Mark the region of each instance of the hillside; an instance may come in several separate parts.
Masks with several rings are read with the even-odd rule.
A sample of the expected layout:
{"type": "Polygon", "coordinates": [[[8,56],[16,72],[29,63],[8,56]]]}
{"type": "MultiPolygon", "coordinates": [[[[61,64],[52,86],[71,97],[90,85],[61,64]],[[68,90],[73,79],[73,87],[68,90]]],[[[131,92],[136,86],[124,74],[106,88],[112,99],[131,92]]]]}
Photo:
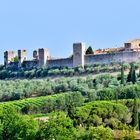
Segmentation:
{"type": "MultiPolygon", "coordinates": [[[[121,67],[122,63],[116,63],[104,64],[96,63],[92,65],[86,65],[83,67],[79,66],[74,68],[64,67],[57,67],[49,68],[44,66],[40,68],[18,68],[1,66],[0,69],[0,78],[1,80],[8,79],[22,79],[47,78],[61,77],[68,77],[83,76],[90,75],[88,74],[94,75],[104,73],[111,73],[120,72],[121,67]]],[[[130,64],[128,63],[124,63],[124,69],[126,72],[130,68],[130,64]]],[[[138,62],[135,63],[135,68],[138,69],[139,69],[140,65],[140,63],[138,62]]]]}
{"type": "Polygon", "coordinates": [[[59,140],[79,140],[104,139],[113,140],[115,136],[123,139],[134,139],[140,134],[135,132],[140,130],[139,129],[140,92],[140,75],[139,70],[140,66],[139,63],[125,64],[114,63],[109,65],[105,65],[97,64],[93,66],[89,66],[73,68],[55,68],[51,69],[45,68],[27,70],[19,69],[8,69],[1,66],[0,75],[1,79],[0,84],[0,121],[0,135],[1,139],[11,139],[9,138],[17,139],[50,140],[54,139],[59,140]],[[23,76],[19,75],[22,70],[23,76]],[[31,71],[35,71],[31,75],[31,71]],[[4,76],[3,73],[7,73],[4,76]],[[26,74],[30,72],[30,75],[26,74]]]}

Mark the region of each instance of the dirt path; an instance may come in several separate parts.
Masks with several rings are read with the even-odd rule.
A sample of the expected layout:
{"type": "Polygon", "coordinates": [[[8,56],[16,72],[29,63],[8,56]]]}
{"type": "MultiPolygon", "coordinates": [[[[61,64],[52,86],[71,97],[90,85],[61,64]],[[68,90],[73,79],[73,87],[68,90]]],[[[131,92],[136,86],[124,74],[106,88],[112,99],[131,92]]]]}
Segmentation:
{"type": "Polygon", "coordinates": [[[35,118],[35,120],[46,122],[48,122],[49,117],[39,117],[35,118]]]}

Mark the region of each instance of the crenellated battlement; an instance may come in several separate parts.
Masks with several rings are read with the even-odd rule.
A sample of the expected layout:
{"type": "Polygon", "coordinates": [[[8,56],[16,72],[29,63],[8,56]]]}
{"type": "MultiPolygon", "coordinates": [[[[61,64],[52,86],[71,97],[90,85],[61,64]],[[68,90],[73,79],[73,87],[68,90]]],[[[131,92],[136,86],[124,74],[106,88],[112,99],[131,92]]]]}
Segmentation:
{"type": "Polygon", "coordinates": [[[53,58],[53,60],[49,54],[49,50],[46,48],[41,48],[37,50],[33,51],[33,59],[31,60],[27,60],[27,51],[25,50],[18,50],[17,57],[16,54],[14,51],[8,51],[4,52],[4,62],[5,66],[10,67],[16,66],[17,67],[24,67],[28,68],[37,67],[41,67],[44,65],[48,67],[61,67],[59,66],[74,67],[88,65],[88,64],[91,65],[97,63],[102,63],[121,62],[128,62],[139,61],[140,59],[140,40],[136,39],[138,40],[133,40],[126,43],[124,43],[124,46],[119,48],[115,48],[101,49],[95,51],[94,54],[87,55],[85,54],[86,50],[86,46],[85,43],[80,42],[78,43],[74,43],[73,46],[73,53],[72,57],[57,59],[53,58]]]}

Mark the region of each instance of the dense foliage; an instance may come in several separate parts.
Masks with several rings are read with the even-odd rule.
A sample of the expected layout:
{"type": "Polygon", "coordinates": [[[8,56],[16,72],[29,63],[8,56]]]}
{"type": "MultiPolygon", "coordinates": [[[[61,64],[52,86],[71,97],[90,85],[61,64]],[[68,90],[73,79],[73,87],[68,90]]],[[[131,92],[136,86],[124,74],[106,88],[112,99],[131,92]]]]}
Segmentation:
{"type": "MultiPolygon", "coordinates": [[[[45,67],[39,68],[24,68],[24,64],[22,68],[7,67],[1,66],[0,69],[0,79],[18,79],[16,78],[24,79],[22,78],[26,79],[41,78],[45,77],[68,76],[75,76],[89,74],[95,74],[107,72],[116,72],[120,70],[121,68],[121,63],[117,63],[105,64],[95,63],[97,64],[89,65],[85,65],[84,68],[80,66],[75,68],[61,67],[56,67],[50,68],[43,66],[45,67]]],[[[124,66],[124,68],[125,70],[129,69],[130,65],[130,64],[125,63],[124,66]]],[[[136,68],[139,68],[140,66],[140,64],[138,63],[136,63],[136,68]]]]}
{"type": "Polygon", "coordinates": [[[135,72],[139,67],[138,63],[134,64],[115,64],[105,65],[97,64],[93,66],[78,67],[74,69],[66,68],[55,68],[51,69],[47,68],[33,69],[29,70],[21,69],[20,70],[0,67],[0,79],[10,78],[14,78],[14,80],[10,80],[0,81],[0,131],[0,140],[52,140],[92,140],[90,139],[98,140],[105,139],[112,140],[119,137],[121,140],[136,139],[136,130],[139,130],[140,110],[140,86],[140,73],[135,72]],[[96,74],[100,72],[108,72],[117,71],[121,70],[119,75],[102,74],[94,76],[86,76],[87,73],[96,74]],[[52,79],[44,79],[24,80],[20,79],[15,80],[17,78],[34,78],[45,77],[50,75],[52,79]],[[58,78],[54,76],[64,76],[85,75],[80,77],[58,78]],[[129,69],[130,68],[128,75],[124,72],[129,69]],[[73,73],[67,73],[68,71],[73,73]],[[8,102],[1,102],[6,101],[8,102]]]}
{"type": "Polygon", "coordinates": [[[76,112],[75,113],[75,119],[77,122],[77,124],[81,124],[83,126],[98,126],[102,125],[107,127],[107,126],[113,129],[118,129],[119,125],[125,124],[129,124],[132,120],[131,119],[131,115],[127,107],[121,104],[112,103],[106,102],[92,102],[90,103],[89,103],[84,106],[77,108],[76,112]]]}
{"type": "Polygon", "coordinates": [[[133,84],[130,82],[126,83],[127,79],[126,75],[124,78],[124,82],[125,83],[121,84],[121,78],[107,74],[103,74],[95,77],[90,76],[84,77],[66,78],[52,79],[48,79],[28,80],[14,80],[0,81],[0,101],[9,101],[16,100],[33,97],[51,95],[68,92],[80,92],[85,99],[86,97],[86,101],[101,100],[108,100],[127,99],[132,99],[135,97],[140,97],[140,81],[139,76],[137,76],[137,80],[135,84],[133,84]]]}
{"type": "Polygon", "coordinates": [[[16,113],[16,112],[12,107],[8,106],[3,108],[1,106],[0,111],[0,139],[3,140],[20,140],[18,139],[29,140],[34,139],[36,134],[38,130],[38,123],[32,118],[28,116],[24,116],[16,113]]]}
{"type": "Polygon", "coordinates": [[[135,132],[133,128],[131,132],[130,129],[129,124],[130,124],[132,119],[132,115],[129,111],[129,110],[126,106],[122,104],[118,104],[110,102],[104,101],[97,101],[95,102],[87,103],[84,105],[80,107],[76,107],[74,113],[74,117],[73,119],[68,116],[67,111],[65,113],[63,112],[59,112],[51,115],[50,114],[48,119],[43,121],[38,119],[36,120],[29,116],[16,113],[15,108],[14,110],[15,106],[11,104],[13,103],[6,103],[1,105],[0,108],[1,112],[0,113],[0,136],[1,140],[13,140],[17,139],[30,140],[30,139],[35,140],[50,140],[54,139],[59,140],[85,140],[96,139],[94,140],[106,139],[113,140],[114,136],[114,133],[112,129],[117,129],[121,131],[121,133],[120,137],[123,139],[135,138],[135,132]],[[128,132],[129,130],[129,134],[128,136],[128,132]]]}

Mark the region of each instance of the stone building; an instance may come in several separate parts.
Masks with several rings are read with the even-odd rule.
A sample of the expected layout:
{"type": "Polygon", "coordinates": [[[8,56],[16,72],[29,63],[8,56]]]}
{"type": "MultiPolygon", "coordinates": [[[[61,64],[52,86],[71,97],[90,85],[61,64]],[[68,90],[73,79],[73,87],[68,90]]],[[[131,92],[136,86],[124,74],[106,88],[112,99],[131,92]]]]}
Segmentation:
{"type": "Polygon", "coordinates": [[[133,40],[126,43],[124,43],[124,46],[119,48],[103,49],[101,49],[95,52],[99,52],[97,53],[96,53],[88,55],[85,54],[86,48],[85,50],[86,46],[85,43],[80,42],[78,43],[74,43],[73,46],[73,55],[70,57],[57,59],[55,58],[52,59],[49,54],[49,52],[47,48],[41,48],[37,50],[33,51],[33,59],[31,60],[27,60],[26,55],[26,50],[18,50],[18,57],[19,61],[18,62],[14,62],[15,54],[15,52],[11,51],[6,51],[4,54],[4,64],[8,67],[18,67],[16,68],[22,67],[29,68],[40,67],[44,65],[51,68],[52,67],[74,67],[88,65],[92,65],[96,63],[102,63],[121,62],[129,62],[140,61],[140,40],[133,40]]]}
{"type": "Polygon", "coordinates": [[[119,47],[121,48],[111,48],[101,49],[95,50],[94,54],[96,55],[99,54],[106,54],[119,52],[124,51],[124,47],[119,47]]]}
{"type": "Polygon", "coordinates": [[[125,51],[140,51],[140,39],[134,39],[136,40],[131,40],[126,43],[125,42],[124,48],[125,46],[125,51]]]}
{"type": "Polygon", "coordinates": [[[14,62],[15,54],[15,52],[13,51],[7,51],[5,52],[4,53],[4,64],[7,65],[11,62],[14,62]]]}

